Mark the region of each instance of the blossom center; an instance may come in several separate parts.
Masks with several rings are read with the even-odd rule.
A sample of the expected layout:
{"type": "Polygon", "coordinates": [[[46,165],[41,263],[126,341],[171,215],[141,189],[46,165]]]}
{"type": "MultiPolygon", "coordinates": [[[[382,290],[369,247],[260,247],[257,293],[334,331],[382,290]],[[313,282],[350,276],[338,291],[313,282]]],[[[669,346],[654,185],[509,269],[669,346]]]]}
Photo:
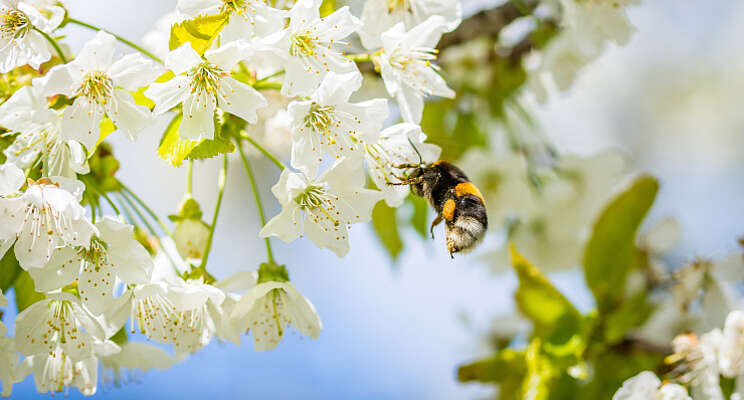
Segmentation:
{"type": "Polygon", "coordinates": [[[104,73],[100,71],[96,71],[88,73],[84,76],[83,81],[76,94],[87,98],[91,101],[101,105],[105,105],[111,97],[114,88],[112,79],[110,78],[104,73]]]}
{"type": "Polygon", "coordinates": [[[246,0],[223,0],[222,12],[230,13],[241,14],[247,10],[246,0]]]}
{"type": "Polygon", "coordinates": [[[300,207],[316,217],[316,213],[320,213],[324,218],[333,223],[333,226],[337,226],[340,224],[339,220],[333,217],[331,213],[335,211],[335,207],[331,201],[331,197],[322,187],[314,185],[309,185],[302,194],[299,195],[295,200],[300,207]]]}
{"type": "Polygon", "coordinates": [[[188,75],[191,79],[190,83],[191,93],[199,95],[205,94],[210,95],[215,95],[219,94],[220,86],[220,78],[225,75],[226,75],[224,71],[215,65],[208,62],[204,62],[189,71],[188,75]]]}
{"type": "Polygon", "coordinates": [[[306,32],[296,33],[291,37],[290,52],[291,56],[312,56],[316,55],[316,48],[319,42],[319,39],[316,35],[315,37],[310,34],[310,32],[304,31],[306,32]]]}
{"type": "Polygon", "coordinates": [[[30,20],[26,14],[16,9],[8,9],[2,14],[0,14],[0,36],[11,39],[19,39],[24,37],[28,31],[32,30],[32,26],[30,20]]]}
{"type": "Polygon", "coordinates": [[[410,6],[409,2],[411,1],[409,0],[389,0],[387,1],[388,7],[388,12],[392,12],[398,10],[404,10],[409,11],[411,7],[410,6]]]}
{"type": "Polygon", "coordinates": [[[102,267],[108,265],[108,256],[107,245],[98,238],[92,238],[89,249],[80,249],[81,255],[93,268],[98,273],[102,267]]]}
{"type": "Polygon", "coordinates": [[[432,60],[437,60],[439,51],[438,49],[426,47],[416,47],[404,52],[400,50],[393,52],[390,58],[390,63],[395,67],[404,70],[410,65],[412,64],[435,69],[440,69],[431,63],[432,60]]]}
{"type": "Polygon", "coordinates": [[[313,102],[308,113],[305,117],[304,122],[307,127],[318,132],[323,132],[328,131],[333,121],[333,117],[334,107],[330,106],[322,106],[313,102]]]}

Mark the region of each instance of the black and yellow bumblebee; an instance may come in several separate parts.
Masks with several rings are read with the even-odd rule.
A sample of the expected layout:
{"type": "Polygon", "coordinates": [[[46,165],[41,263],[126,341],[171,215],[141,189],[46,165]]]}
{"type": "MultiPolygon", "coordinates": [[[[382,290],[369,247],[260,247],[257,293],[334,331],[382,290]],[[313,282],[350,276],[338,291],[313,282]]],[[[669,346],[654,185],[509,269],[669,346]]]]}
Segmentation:
{"type": "Polygon", "coordinates": [[[446,224],[446,244],[451,257],[454,258],[454,253],[470,251],[484,238],[487,228],[487,216],[484,199],[478,188],[474,185],[460,168],[446,161],[439,161],[429,164],[402,164],[396,168],[412,170],[406,177],[398,177],[401,181],[390,184],[397,185],[410,185],[412,192],[418,196],[425,198],[438,214],[429,228],[433,239],[433,228],[444,220],[446,224]]]}

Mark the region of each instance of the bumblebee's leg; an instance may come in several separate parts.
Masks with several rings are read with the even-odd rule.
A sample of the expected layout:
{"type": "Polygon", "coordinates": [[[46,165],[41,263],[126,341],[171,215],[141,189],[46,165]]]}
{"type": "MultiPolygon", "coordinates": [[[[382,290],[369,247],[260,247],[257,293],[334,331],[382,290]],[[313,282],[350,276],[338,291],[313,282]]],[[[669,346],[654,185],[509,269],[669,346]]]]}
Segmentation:
{"type": "Polygon", "coordinates": [[[423,176],[421,176],[413,178],[407,178],[399,177],[395,177],[402,180],[399,182],[388,182],[388,185],[397,186],[419,184],[424,181],[423,180],[423,176]]]}
{"type": "Polygon", "coordinates": [[[420,164],[412,163],[402,163],[404,164],[395,165],[394,167],[398,169],[405,169],[420,168],[421,166],[420,164]]]}
{"type": "Polygon", "coordinates": [[[435,238],[434,235],[433,231],[434,227],[441,223],[443,220],[443,219],[440,213],[433,221],[431,225],[430,226],[430,233],[433,240],[435,238]]]}

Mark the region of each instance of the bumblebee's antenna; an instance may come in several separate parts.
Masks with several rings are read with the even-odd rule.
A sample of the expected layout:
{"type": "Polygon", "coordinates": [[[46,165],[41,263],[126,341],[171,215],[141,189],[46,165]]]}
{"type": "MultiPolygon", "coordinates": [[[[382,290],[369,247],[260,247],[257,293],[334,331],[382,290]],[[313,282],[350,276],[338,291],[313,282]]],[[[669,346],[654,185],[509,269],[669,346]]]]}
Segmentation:
{"type": "Polygon", "coordinates": [[[418,156],[419,158],[420,163],[418,164],[422,165],[424,164],[423,161],[421,154],[415,145],[412,141],[410,137],[407,137],[408,141],[418,156]]]}

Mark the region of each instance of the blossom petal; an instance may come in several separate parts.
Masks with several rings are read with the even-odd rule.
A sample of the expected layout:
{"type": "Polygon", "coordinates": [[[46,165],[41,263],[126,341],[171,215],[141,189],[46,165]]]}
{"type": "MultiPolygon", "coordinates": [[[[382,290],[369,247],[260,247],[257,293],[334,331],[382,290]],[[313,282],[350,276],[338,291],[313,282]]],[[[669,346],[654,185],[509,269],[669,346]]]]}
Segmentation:
{"type": "Polygon", "coordinates": [[[76,98],[72,105],[67,108],[62,116],[61,131],[61,135],[64,139],[75,140],[83,144],[88,152],[91,152],[96,146],[100,136],[100,121],[104,114],[104,109],[97,104],[90,102],[87,98],[82,96],[76,98]]]}
{"type": "Polygon", "coordinates": [[[302,222],[300,208],[292,204],[288,204],[282,207],[282,211],[265,224],[259,233],[259,237],[264,237],[275,236],[285,242],[291,242],[299,236],[302,222]]]}
{"type": "Polygon", "coordinates": [[[257,110],[268,105],[267,100],[257,91],[251,87],[227,76],[221,80],[221,85],[224,94],[219,97],[219,105],[224,111],[237,116],[252,124],[257,122],[258,118],[257,114],[257,110]]]}
{"type": "Polygon", "coordinates": [[[216,107],[216,101],[214,97],[205,93],[194,94],[187,96],[183,103],[183,117],[179,129],[179,134],[181,138],[191,140],[214,139],[214,115],[216,107]]]}
{"type": "Polygon", "coordinates": [[[164,68],[152,60],[146,58],[142,55],[137,53],[131,53],[114,62],[108,70],[107,75],[114,81],[117,86],[120,86],[130,91],[134,91],[153,82],[159,76],[165,72],[164,68]]]}
{"type": "Polygon", "coordinates": [[[190,43],[185,43],[176,49],[170,52],[166,58],[165,62],[165,66],[177,75],[183,74],[203,62],[203,60],[196,51],[192,48],[190,43]]]}
{"type": "Polygon", "coordinates": [[[14,194],[18,192],[25,182],[25,175],[23,171],[14,164],[2,164],[0,167],[0,196],[6,196],[14,194]]]}
{"type": "Polygon", "coordinates": [[[109,117],[119,129],[126,133],[131,140],[135,139],[137,134],[151,122],[151,114],[148,108],[144,106],[136,104],[131,94],[124,90],[120,89],[116,89],[113,94],[113,98],[106,110],[109,117]]]}
{"type": "Polygon", "coordinates": [[[79,253],[72,247],[67,246],[55,250],[49,262],[42,268],[30,268],[28,271],[34,281],[35,289],[40,292],[49,292],[63,287],[73,282],[80,272],[82,259],[79,253]]]}
{"type": "Polygon", "coordinates": [[[187,77],[182,75],[175,77],[168,81],[161,83],[152,83],[144,94],[156,104],[153,111],[154,114],[163,114],[182,102],[189,94],[190,90],[187,77]]]}
{"type": "Polygon", "coordinates": [[[113,60],[116,42],[116,38],[110,34],[104,31],[99,31],[93,39],[86,43],[76,57],[73,63],[80,66],[87,71],[107,71],[113,60]]]}

